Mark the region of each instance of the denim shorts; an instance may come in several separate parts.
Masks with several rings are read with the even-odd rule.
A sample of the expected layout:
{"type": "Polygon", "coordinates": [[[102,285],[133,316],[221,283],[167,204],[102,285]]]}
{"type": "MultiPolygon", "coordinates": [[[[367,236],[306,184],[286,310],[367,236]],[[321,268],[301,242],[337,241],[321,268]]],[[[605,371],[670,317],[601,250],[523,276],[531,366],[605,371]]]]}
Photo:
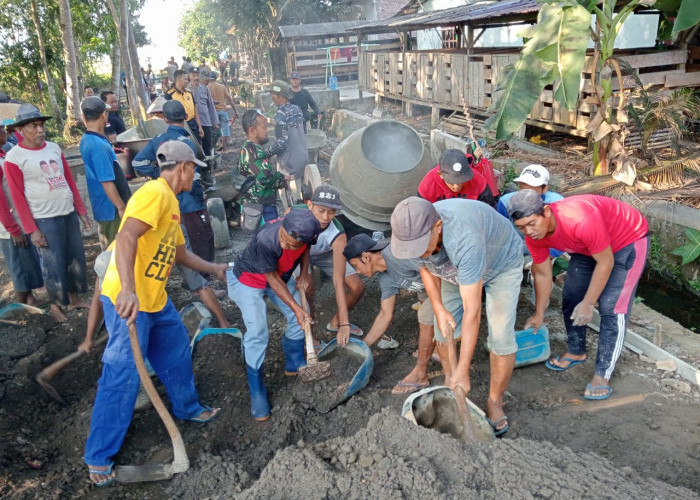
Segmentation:
{"type": "Polygon", "coordinates": [[[41,270],[39,266],[39,256],[37,251],[31,241],[28,241],[28,246],[15,246],[11,238],[0,239],[0,248],[9,271],[15,292],[25,293],[37,288],[41,288],[43,285],[41,270]]]}
{"type": "MultiPolygon", "coordinates": [[[[522,267],[518,267],[501,272],[484,284],[484,289],[486,293],[486,312],[488,328],[488,343],[493,354],[503,356],[516,353],[518,348],[515,336],[515,322],[522,278],[522,267]]],[[[464,309],[458,286],[443,280],[441,290],[443,306],[451,313],[457,324],[455,331],[455,338],[459,338],[461,334],[461,325],[464,309]]],[[[445,342],[445,337],[441,334],[436,321],[435,328],[435,339],[440,342],[445,342]]]]}
{"type": "Polygon", "coordinates": [[[230,119],[227,111],[223,110],[218,110],[217,113],[220,123],[220,132],[222,136],[227,137],[231,137],[230,124],[230,119]]]}

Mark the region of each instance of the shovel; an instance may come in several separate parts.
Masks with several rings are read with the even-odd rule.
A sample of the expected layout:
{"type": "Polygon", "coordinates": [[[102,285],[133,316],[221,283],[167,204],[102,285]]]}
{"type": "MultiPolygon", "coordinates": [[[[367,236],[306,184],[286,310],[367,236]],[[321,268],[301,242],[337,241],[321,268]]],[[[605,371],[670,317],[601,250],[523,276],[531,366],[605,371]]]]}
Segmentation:
{"type": "MultiPolygon", "coordinates": [[[[319,362],[314,348],[310,324],[307,320],[303,325],[305,336],[305,342],[307,361],[307,366],[298,369],[298,375],[302,382],[306,383],[310,383],[325,379],[331,376],[331,364],[327,361],[319,362]]],[[[301,302],[302,307],[308,312],[308,308],[304,290],[300,290],[301,302]]]]}
{"type": "MultiPolygon", "coordinates": [[[[463,427],[462,438],[463,442],[468,444],[477,441],[477,439],[472,420],[471,413],[467,405],[467,399],[463,388],[458,385],[454,390],[457,403],[458,414],[463,427]]],[[[447,340],[448,358],[453,376],[456,372],[457,366],[457,358],[455,346],[454,331],[452,326],[448,324],[445,334],[447,340]]]]}
{"type": "Polygon", "coordinates": [[[174,453],[173,462],[168,464],[125,465],[115,467],[115,478],[117,482],[124,483],[156,481],[170,479],[174,474],[187,471],[190,465],[182,437],[174,421],[165,407],[152,382],[147,372],[141,350],[138,341],[136,326],[132,322],[129,326],[129,337],[137,370],[142,384],[150,400],[164,424],[171,438],[174,453]]]}

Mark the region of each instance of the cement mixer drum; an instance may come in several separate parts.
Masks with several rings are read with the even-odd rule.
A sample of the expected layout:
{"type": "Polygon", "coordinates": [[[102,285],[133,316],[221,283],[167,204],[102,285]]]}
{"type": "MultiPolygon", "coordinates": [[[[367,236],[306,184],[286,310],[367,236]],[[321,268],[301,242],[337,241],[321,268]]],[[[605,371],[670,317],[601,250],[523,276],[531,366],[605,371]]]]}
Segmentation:
{"type": "Polygon", "coordinates": [[[343,212],[352,222],[367,229],[384,231],[389,229],[390,216],[395,206],[402,200],[417,193],[418,185],[427,172],[434,166],[429,153],[417,132],[409,126],[396,121],[385,120],[376,122],[356,131],[339,144],[332,156],[330,164],[330,176],[332,184],[339,189],[343,206],[343,212]]]}

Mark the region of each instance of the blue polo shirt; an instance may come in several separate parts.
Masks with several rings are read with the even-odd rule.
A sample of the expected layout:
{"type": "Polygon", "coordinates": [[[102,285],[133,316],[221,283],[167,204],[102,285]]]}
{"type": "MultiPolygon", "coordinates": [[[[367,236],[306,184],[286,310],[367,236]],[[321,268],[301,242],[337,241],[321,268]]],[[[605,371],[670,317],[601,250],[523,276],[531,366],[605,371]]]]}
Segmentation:
{"type": "MultiPolygon", "coordinates": [[[[188,134],[184,128],[173,125],[169,125],[167,131],[154,137],[132,160],[132,165],[137,172],[141,175],[150,177],[154,179],[160,177],[160,170],[157,164],[156,152],[162,143],[171,140],[178,140],[187,144],[193,151],[196,155],[197,151],[188,134]]],[[[206,208],[204,200],[204,192],[198,167],[195,167],[195,178],[192,187],[190,191],[183,191],[177,195],[181,213],[190,213],[199,211],[206,208]]]]}
{"type": "Polygon", "coordinates": [[[107,196],[102,184],[104,182],[114,182],[120,196],[124,202],[128,201],[130,194],[127,182],[112,146],[105,136],[87,130],[81,139],[80,150],[86,173],[88,192],[95,221],[113,221],[117,215],[116,208],[107,196]]]}

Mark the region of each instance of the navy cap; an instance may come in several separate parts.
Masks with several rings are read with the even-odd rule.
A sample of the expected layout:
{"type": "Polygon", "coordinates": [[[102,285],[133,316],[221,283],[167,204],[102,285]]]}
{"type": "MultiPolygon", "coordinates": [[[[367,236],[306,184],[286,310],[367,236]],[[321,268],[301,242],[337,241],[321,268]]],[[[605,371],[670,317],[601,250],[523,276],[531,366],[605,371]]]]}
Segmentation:
{"type": "Polygon", "coordinates": [[[192,66],[188,71],[188,73],[195,73],[199,74],[200,72],[199,68],[196,66],[192,66]]]}
{"type": "Polygon", "coordinates": [[[473,178],[473,172],[471,168],[473,161],[473,156],[467,155],[463,152],[457,149],[447,149],[442,154],[439,161],[439,170],[445,182],[449,184],[462,184],[467,182],[473,178]]]}
{"type": "Polygon", "coordinates": [[[297,71],[293,71],[290,76],[290,79],[301,79],[301,76],[299,72],[297,71]]]}
{"type": "Polygon", "coordinates": [[[525,189],[517,192],[508,200],[508,213],[512,219],[514,215],[518,216],[515,220],[528,217],[540,211],[545,206],[541,196],[537,191],[530,189],[525,189]]]}
{"type": "Polygon", "coordinates": [[[294,208],[283,218],[283,228],[289,235],[298,241],[309,244],[314,244],[321,231],[320,223],[312,213],[308,209],[302,208],[294,208]]]}
{"type": "Polygon", "coordinates": [[[357,258],[361,256],[363,252],[372,252],[381,251],[389,245],[390,240],[384,240],[376,241],[366,234],[362,233],[353,237],[348,241],[344,250],[343,249],[343,254],[348,261],[354,258],[357,258]]]}
{"type": "Polygon", "coordinates": [[[182,103],[176,100],[169,100],[163,104],[162,109],[163,114],[166,120],[173,122],[177,122],[185,120],[186,116],[186,112],[184,107],[182,103]]]}
{"type": "Polygon", "coordinates": [[[316,188],[316,189],[313,193],[311,200],[314,205],[322,206],[336,210],[341,210],[342,206],[340,198],[340,194],[336,188],[329,184],[325,183],[316,188]]]}

